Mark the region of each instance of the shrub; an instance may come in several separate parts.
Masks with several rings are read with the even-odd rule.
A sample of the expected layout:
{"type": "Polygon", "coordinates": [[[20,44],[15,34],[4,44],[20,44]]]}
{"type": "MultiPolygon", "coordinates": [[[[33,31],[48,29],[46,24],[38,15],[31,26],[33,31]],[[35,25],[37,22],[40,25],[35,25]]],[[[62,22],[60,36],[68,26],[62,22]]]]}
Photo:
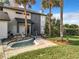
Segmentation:
{"type": "Polygon", "coordinates": [[[79,35],[79,29],[72,28],[68,28],[64,30],[64,34],[67,35],[79,35]]]}

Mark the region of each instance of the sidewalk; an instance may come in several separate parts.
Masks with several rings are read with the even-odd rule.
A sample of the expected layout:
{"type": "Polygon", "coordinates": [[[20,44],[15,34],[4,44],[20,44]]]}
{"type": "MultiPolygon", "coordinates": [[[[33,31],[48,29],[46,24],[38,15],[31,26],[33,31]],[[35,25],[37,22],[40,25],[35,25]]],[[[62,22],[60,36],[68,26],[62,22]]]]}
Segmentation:
{"type": "Polygon", "coordinates": [[[0,59],[2,59],[2,46],[0,44],[0,59]]]}
{"type": "Polygon", "coordinates": [[[19,55],[17,54],[23,53],[29,51],[31,51],[43,48],[55,46],[57,45],[47,40],[41,39],[43,38],[38,38],[38,40],[37,40],[39,44],[37,45],[28,46],[20,48],[17,48],[12,50],[8,50],[7,49],[6,54],[8,58],[12,56],[19,55]],[[16,52],[17,52],[17,53],[16,54],[16,52]]]}

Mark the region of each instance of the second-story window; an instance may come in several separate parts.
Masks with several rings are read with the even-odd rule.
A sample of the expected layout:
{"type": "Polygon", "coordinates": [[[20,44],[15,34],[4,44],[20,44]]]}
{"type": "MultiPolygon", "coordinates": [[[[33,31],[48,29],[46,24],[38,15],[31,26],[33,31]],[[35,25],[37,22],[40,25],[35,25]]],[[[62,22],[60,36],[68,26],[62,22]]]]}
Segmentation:
{"type": "Polygon", "coordinates": [[[0,2],[0,11],[3,11],[3,3],[0,2]]]}
{"type": "Polygon", "coordinates": [[[6,7],[6,5],[7,5],[11,5],[10,4],[9,0],[2,0],[2,1],[6,7]]]}

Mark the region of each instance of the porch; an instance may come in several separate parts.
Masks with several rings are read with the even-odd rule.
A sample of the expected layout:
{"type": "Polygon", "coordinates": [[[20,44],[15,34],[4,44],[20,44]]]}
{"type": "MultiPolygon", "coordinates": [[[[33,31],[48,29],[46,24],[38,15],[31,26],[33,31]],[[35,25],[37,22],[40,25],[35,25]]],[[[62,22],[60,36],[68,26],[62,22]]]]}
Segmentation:
{"type": "MultiPolygon", "coordinates": [[[[21,34],[25,34],[25,19],[21,18],[15,18],[17,22],[17,33],[21,34]]],[[[27,22],[28,23],[27,28],[27,35],[32,35],[32,25],[34,24],[29,18],[27,22]]]]}

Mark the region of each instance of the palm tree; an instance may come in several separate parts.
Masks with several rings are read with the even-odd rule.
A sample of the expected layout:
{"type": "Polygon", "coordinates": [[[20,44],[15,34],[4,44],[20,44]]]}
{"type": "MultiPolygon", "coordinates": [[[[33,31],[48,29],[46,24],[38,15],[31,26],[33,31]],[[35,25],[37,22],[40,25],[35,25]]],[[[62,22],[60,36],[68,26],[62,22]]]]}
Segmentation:
{"type": "Polygon", "coordinates": [[[48,25],[49,29],[49,36],[51,36],[51,21],[52,11],[51,11],[53,7],[55,7],[59,6],[59,0],[43,0],[42,3],[42,7],[45,9],[49,9],[49,15],[48,13],[49,19],[49,27],[48,25]]]}
{"type": "Polygon", "coordinates": [[[63,23],[63,0],[60,0],[60,35],[62,42],[63,40],[63,30],[64,32],[63,23]]]}
{"type": "Polygon", "coordinates": [[[15,2],[19,4],[23,4],[24,8],[25,21],[25,37],[27,34],[27,13],[26,10],[27,12],[26,5],[30,3],[32,4],[35,4],[35,0],[15,0],[15,2]]]}
{"type": "Polygon", "coordinates": [[[51,0],[43,0],[42,3],[42,7],[45,9],[49,8],[49,12],[48,17],[49,15],[49,22],[48,20],[49,26],[48,24],[49,32],[49,36],[51,36],[51,10],[53,6],[53,2],[51,5],[50,1],[51,3],[51,0]]]}

